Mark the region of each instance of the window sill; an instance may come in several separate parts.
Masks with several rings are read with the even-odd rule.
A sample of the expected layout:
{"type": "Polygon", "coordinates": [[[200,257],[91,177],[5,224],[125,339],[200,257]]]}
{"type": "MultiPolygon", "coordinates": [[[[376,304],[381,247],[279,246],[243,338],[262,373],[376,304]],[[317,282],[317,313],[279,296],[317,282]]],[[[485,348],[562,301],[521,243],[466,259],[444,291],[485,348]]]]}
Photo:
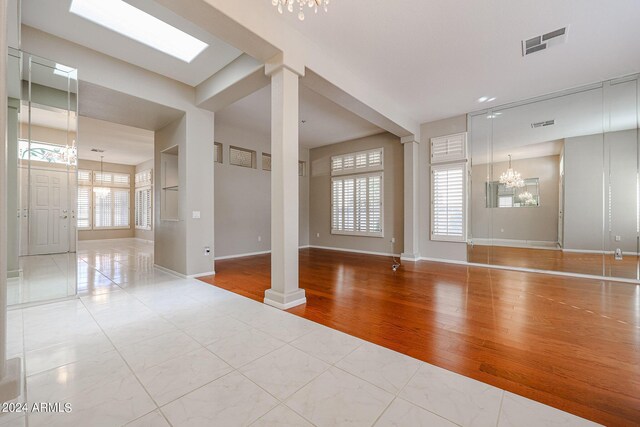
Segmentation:
{"type": "Polygon", "coordinates": [[[383,232],[376,233],[362,232],[344,231],[332,230],[331,233],[333,235],[342,235],[358,237],[366,237],[383,238],[384,236],[383,232]]]}

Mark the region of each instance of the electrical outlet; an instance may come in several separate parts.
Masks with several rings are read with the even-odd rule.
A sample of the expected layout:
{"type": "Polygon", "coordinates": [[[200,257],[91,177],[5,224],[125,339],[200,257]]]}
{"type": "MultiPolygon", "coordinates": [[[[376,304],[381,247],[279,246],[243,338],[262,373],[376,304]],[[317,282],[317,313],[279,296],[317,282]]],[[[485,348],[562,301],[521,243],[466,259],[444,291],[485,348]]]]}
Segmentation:
{"type": "Polygon", "coordinates": [[[192,218],[195,219],[200,219],[201,217],[201,212],[199,211],[192,211],[192,218]]]}
{"type": "Polygon", "coordinates": [[[396,240],[395,237],[392,237],[391,239],[391,243],[395,243],[396,240]]]}
{"type": "Polygon", "coordinates": [[[319,238],[320,237],[320,233],[316,233],[316,237],[319,238]]]}
{"type": "Polygon", "coordinates": [[[622,238],[620,237],[622,236],[615,236],[615,240],[616,242],[620,242],[622,238]]]}
{"type": "Polygon", "coordinates": [[[208,246],[204,248],[204,256],[209,256],[211,252],[210,246],[209,248],[208,246]]]}
{"type": "Polygon", "coordinates": [[[262,237],[260,236],[258,236],[258,242],[261,242],[262,241],[262,237]]]}

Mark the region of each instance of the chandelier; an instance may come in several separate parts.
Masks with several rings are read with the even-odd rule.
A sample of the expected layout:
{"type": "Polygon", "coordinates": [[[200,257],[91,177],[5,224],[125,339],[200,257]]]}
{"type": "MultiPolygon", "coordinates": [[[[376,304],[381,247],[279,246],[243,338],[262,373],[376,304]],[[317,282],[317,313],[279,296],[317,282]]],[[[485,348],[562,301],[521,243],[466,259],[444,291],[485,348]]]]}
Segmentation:
{"type": "Polygon", "coordinates": [[[509,155],[509,165],[507,171],[501,174],[499,182],[504,185],[508,188],[519,188],[524,187],[525,183],[521,176],[521,174],[516,171],[512,168],[511,161],[511,155],[509,155]]]}
{"type": "Polygon", "coordinates": [[[289,12],[293,12],[294,8],[294,3],[297,3],[299,8],[298,16],[299,20],[303,21],[305,19],[304,8],[306,4],[309,8],[313,8],[315,13],[317,13],[319,6],[323,8],[325,12],[328,10],[328,5],[330,0],[272,0],[273,6],[277,6],[278,11],[281,15],[286,7],[289,12]]]}

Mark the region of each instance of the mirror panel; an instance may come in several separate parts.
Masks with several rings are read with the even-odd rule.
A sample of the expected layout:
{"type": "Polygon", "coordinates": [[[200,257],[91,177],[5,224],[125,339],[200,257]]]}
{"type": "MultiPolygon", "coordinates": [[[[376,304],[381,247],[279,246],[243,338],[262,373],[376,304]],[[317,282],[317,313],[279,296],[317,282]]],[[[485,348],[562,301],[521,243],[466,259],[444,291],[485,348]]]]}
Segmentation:
{"type": "Polygon", "coordinates": [[[10,236],[9,249],[10,265],[15,267],[9,271],[8,300],[9,305],[26,304],[76,295],[77,270],[75,213],[76,209],[77,139],[77,83],[76,70],[58,63],[15,50],[9,53],[9,62],[14,68],[7,86],[11,88],[9,113],[11,125],[17,130],[9,138],[10,154],[15,160],[9,167],[10,199],[14,202],[16,215],[11,218],[9,228],[15,230],[15,236],[10,236]]]}
{"type": "Polygon", "coordinates": [[[469,221],[468,262],[638,280],[640,276],[640,202],[639,97],[638,76],[632,76],[472,114],[469,118],[471,167],[469,182],[469,221]]]}

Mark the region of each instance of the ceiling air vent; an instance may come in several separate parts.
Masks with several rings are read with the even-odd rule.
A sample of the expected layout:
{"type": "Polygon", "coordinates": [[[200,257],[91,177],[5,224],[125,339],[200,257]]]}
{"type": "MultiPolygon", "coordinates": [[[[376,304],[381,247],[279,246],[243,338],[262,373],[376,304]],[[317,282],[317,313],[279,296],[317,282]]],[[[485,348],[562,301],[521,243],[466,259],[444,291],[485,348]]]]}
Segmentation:
{"type": "Polygon", "coordinates": [[[546,121],[536,122],[531,124],[532,129],[533,128],[536,128],[550,126],[555,124],[555,120],[548,120],[546,121]]]}
{"type": "Polygon", "coordinates": [[[104,153],[105,151],[106,150],[95,148],[93,148],[89,151],[99,153],[104,153]]]}
{"type": "Polygon", "coordinates": [[[567,31],[567,27],[564,27],[557,30],[549,32],[545,34],[530,38],[522,41],[522,54],[525,56],[548,48],[555,45],[563,43],[566,41],[567,31]]]}

